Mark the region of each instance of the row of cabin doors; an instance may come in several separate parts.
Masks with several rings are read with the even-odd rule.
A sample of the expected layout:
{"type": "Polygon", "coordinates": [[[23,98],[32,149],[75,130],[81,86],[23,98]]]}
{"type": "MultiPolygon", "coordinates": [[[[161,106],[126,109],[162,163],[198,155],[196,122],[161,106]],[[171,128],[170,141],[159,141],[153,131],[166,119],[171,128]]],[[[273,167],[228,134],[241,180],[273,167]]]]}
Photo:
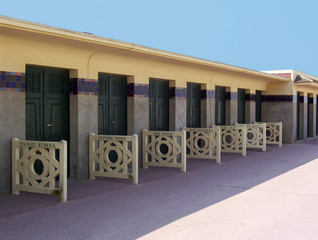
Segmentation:
{"type": "MultiPolygon", "coordinates": [[[[45,141],[59,141],[63,139],[69,142],[69,71],[62,69],[48,68],[31,66],[27,66],[26,71],[26,139],[30,140],[45,141]]],[[[100,74],[99,79],[98,115],[98,130],[99,134],[104,134],[127,135],[127,96],[126,91],[127,81],[125,76],[100,74]]]]}
{"type": "MultiPolygon", "coordinates": [[[[154,79],[150,79],[149,90],[149,129],[153,131],[165,131],[169,130],[169,81],[165,80],[154,79]]],[[[200,84],[188,83],[187,86],[187,127],[200,127],[201,117],[201,91],[200,84]]]]}
{"type": "MultiPolygon", "coordinates": [[[[221,86],[216,86],[215,91],[215,124],[218,125],[226,125],[226,88],[221,86]]],[[[246,123],[246,119],[245,118],[246,114],[245,107],[245,97],[246,93],[245,89],[238,89],[238,95],[237,99],[238,103],[238,123],[246,123]]],[[[255,119],[258,123],[262,121],[262,92],[257,90],[255,96],[255,105],[256,109],[255,115],[255,119]]]]}
{"type": "MultiPolygon", "coordinates": [[[[27,66],[26,73],[26,138],[30,140],[51,141],[69,140],[69,71],[61,69],[27,66]]],[[[127,135],[127,80],[126,76],[106,74],[99,74],[98,89],[99,89],[98,100],[98,134],[121,135],[127,135]]],[[[150,130],[169,130],[169,80],[150,79],[149,90],[149,116],[150,130]]],[[[200,84],[187,83],[187,127],[201,127],[201,91],[200,84]]],[[[225,125],[225,100],[226,92],[225,87],[217,86],[215,92],[215,121],[216,125],[225,125]]],[[[238,123],[245,123],[245,90],[239,88],[238,95],[238,123]]],[[[261,121],[261,94],[258,90],[256,93],[256,120],[261,121]]]]}
{"type": "MultiPolygon", "coordinates": [[[[27,66],[26,71],[26,139],[30,140],[49,141],[59,141],[63,139],[69,142],[70,128],[69,117],[70,113],[69,108],[69,70],[52,68],[31,66],[27,66]]],[[[107,74],[99,74],[98,89],[98,134],[121,135],[127,135],[127,80],[126,76],[107,74]]],[[[149,129],[158,131],[163,130],[169,130],[169,81],[157,79],[150,79],[149,90],[149,129]]],[[[200,84],[187,83],[187,127],[201,127],[201,91],[200,84]]],[[[221,87],[217,86],[215,92],[215,121],[217,125],[225,125],[225,87],[221,87]]],[[[239,91],[239,121],[246,121],[242,117],[241,111],[245,113],[245,107],[244,103],[245,95],[245,91],[239,91]]]]}
{"type": "MultiPolygon", "coordinates": [[[[301,96],[301,92],[297,92],[297,102],[296,121],[296,140],[299,140],[304,139],[304,133],[305,129],[303,127],[305,119],[304,116],[304,96],[301,96]]],[[[313,117],[313,109],[310,111],[314,104],[309,102],[309,97],[308,95],[307,108],[307,136],[308,138],[313,137],[312,127],[314,126],[310,125],[310,121],[312,121],[313,117]]],[[[317,127],[318,125],[318,103],[316,106],[316,121],[317,127]]],[[[316,129],[316,133],[318,136],[318,127],[316,129]]],[[[316,97],[316,101],[318,101],[318,97],[316,97]]]]}

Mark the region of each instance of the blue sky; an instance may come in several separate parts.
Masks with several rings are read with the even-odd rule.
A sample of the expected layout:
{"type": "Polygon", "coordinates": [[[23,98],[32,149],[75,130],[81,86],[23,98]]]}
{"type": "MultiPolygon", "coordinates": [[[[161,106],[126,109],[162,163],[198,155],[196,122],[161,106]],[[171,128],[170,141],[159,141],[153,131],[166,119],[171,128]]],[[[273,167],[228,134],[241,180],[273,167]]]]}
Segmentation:
{"type": "Polygon", "coordinates": [[[76,31],[89,32],[95,35],[121,40],[150,47],[206,59],[256,70],[295,69],[318,77],[318,0],[230,0],[191,0],[162,0],[158,1],[144,0],[109,0],[73,1],[62,0],[48,1],[30,0],[26,1],[6,0],[0,0],[0,15],[12,17],[76,31]]]}

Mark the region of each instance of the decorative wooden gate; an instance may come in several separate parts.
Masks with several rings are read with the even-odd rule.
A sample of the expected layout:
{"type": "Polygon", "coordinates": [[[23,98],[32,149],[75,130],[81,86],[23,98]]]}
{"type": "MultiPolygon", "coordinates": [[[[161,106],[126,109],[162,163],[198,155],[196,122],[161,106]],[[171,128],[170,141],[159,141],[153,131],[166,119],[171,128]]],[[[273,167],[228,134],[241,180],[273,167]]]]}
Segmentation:
{"type": "Polygon", "coordinates": [[[67,142],[63,140],[59,142],[50,142],[28,141],[20,140],[15,137],[12,141],[12,193],[17,195],[22,191],[50,194],[58,194],[62,202],[67,202],[67,142]],[[35,165],[41,166],[36,170],[35,165]]]}
{"type": "Polygon", "coordinates": [[[240,153],[242,153],[242,156],[246,156],[246,128],[243,124],[243,126],[218,126],[221,130],[221,152],[240,153]]]}
{"type": "Polygon", "coordinates": [[[178,132],[170,131],[153,131],[143,130],[143,167],[148,169],[148,166],[175,167],[181,168],[181,172],[186,172],[186,135],[185,131],[178,132]]]}
{"type": "Polygon", "coordinates": [[[120,136],[100,135],[96,135],[92,133],[89,138],[89,157],[90,175],[90,179],[95,179],[96,176],[112,177],[117,178],[131,178],[133,184],[138,184],[138,138],[136,134],[132,136],[120,136]]]}
{"type": "Polygon", "coordinates": [[[234,124],[237,126],[241,126],[245,125],[246,127],[246,146],[247,148],[262,149],[262,151],[266,151],[266,124],[264,123],[255,123],[253,124],[234,124]]]}
{"type": "Polygon", "coordinates": [[[192,158],[197,158],[216,159],[216,163],[221,163],[221,133],[220,128],[216,127],[211,128],[183,128],[186,132],[187,139],[186,142],[186,146],[188,151],[187,157],[192,158]]]}
{"type": "Polygon", "coordinates": [[[265,122],[266,126],[266,144],[275,144],[280,146],[278,147],[282,147],[282,122],[265,122]]]}

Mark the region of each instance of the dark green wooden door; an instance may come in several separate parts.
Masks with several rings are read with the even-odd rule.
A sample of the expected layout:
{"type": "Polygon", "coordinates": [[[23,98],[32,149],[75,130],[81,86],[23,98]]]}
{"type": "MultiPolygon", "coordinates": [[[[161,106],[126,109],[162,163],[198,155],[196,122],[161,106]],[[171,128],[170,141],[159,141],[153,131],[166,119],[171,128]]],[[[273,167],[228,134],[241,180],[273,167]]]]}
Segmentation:
{"type": "Polygon", "coordinates": [[[200,128],[201,126],[201,85],[199,84],[191,83],[187,83],[187,127],[196,128],[200,128]]]}
{"type": "Polygon", "coordinates": [[[243,89],[238,89],[238,123],[245,123],[245,90],[243,89]]]}
{"type": "Polygon", "coordinates": [[[69,142],[69,74],[68,70],[63,70],[59,69],[27,66],[26,71],[26,140],[53,141],[59,141],[63,139],[69,142]]]}
{"type": "Polygon", "coordinates": [[[318,96],[316,96],[316,135],[318,135],[318,96]]]}
{"type": "Polygon", "coordinates": [[[215,125],[225,125],[225,97],[226,91],[225,87],[217,86],[216,85],[215,92],[215,125]]]}
{"type": "Polygon", "coordinates": [[[300,92],[297,92],[297,123],[296,128],[297,126],[296,133],[296,140],[299,140],[300,138],[300,101],[301,95],[300,97],[300,92]]]}
{"type": "Polygon", "coordinates": [[[256,89],[255,105],[256,109],[255,113],[256,111],[255,120],[258,122],[262,122],[262,92],[257,90],[256,89]]]}
{"type": "Polygon", "coordinates": [[[166,80],[150,79],[149,90],[149,128],[150,130],[163,131],[168,131],[169,129],[169,81],[166,80]]]}
{"type": "Polygon", "coordinates": [[[98,87],[98,130],[99,134],[116,135],[127,135],[127,80],[126,76],[106,74],[99,74],[98,87]]]}

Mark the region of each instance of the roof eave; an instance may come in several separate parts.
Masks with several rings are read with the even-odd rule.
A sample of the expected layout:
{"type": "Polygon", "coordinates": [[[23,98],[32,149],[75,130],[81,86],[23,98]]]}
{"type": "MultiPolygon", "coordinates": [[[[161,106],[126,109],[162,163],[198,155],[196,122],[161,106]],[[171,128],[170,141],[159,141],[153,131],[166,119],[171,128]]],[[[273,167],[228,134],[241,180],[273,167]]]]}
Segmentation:
{"type": "Polygon", "coordinates": [[[147,47],[130,43],[107,38],[101,37],[80,32],[72,31],[40,24],[11,18],[2,16],[0,16],[0,26],[8,28],[37,33],[47,35],[91,43],[115,48],[124,49],[149,55],[172,59],[185,62],[202,65],[215,68],[232,71],[243,73],[248,75],[252,75],[261,77],[265,78],[270,81],[282,81],[287,82],[290,80],[285,78],[265,73],[221,63],[212,61],[179,54],[147,47]]]}

